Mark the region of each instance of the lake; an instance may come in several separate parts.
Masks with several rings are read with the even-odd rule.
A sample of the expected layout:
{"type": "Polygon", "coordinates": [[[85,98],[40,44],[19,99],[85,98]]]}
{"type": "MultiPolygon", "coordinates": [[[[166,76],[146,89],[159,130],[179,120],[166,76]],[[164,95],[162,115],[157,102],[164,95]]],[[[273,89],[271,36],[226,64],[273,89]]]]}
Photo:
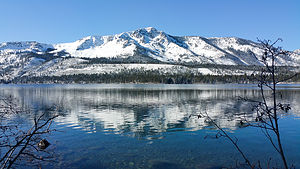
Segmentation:
{"type": "MultiPolygon", "coordinates": [[[[252,162],[260,160],[264,167],[271,156],[271,165],[281,167],[280,159],[260,129],[248,127],[242,127],[239,122],[244,117],[252,121],[255,117],[252,111],[252,105],[237,98],[242,97],[257,100],[261,99],[260,93],[256,86],[251,84],[243,85],[234,84],[220,85],[173,85],[151,84],[90,84],[88,85],[0,85],[0,95],[12,95],[20,106],[32,109],[32,113],[23,116],[29,121],[33,118],[33,114],[40,112],[47,112],[49,107],[56,106],[62,115],[57,118],[51,127],[57,130],[46,137],[51,144],[49,149],[55,153],[56,163],[44,163],[42,168],[159,168],[163,169],[172,168],[205,168],[209,169],[225,167],[232,167],[243,161],[240,155],[229,141],[225,138],[216,139],[215,136],[218,131],[215,126],[203,118],[197,119],[199,112],[206,113],[231,135],[238,138],[238,143],[252,162]]],[[[283,102],[291,103],[292,109],[289,114],[282,115],[279,122],[283,144],[289,163],[300,168],[300,85],[281,85],[279,89],[283,102]]]]}

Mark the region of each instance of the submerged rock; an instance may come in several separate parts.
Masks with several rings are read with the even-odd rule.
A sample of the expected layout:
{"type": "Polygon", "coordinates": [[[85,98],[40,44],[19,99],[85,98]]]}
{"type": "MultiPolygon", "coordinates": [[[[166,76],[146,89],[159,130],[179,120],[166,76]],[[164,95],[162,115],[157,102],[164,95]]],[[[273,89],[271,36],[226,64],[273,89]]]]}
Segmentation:
{"type": "Polygon", "coordinates": [[[42,149],[42,150],[47,148],[50,144],[46,139],[43,139],[37,144],[40,149],[42,149]]]}

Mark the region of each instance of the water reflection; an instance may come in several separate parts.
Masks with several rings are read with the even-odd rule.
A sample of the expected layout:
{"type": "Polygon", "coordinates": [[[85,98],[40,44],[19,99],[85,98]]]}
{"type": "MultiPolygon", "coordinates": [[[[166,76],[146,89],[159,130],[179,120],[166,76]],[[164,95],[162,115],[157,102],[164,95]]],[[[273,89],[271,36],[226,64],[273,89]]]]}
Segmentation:
{"type": "MultiPolygon", "coordinates": [[[[246,115],[250,120],[254,115],[251,112],[251,104],[239,100],[238,97],[245,97],[257,100],[261,98],[259,91],[252,88],[215,88],[215,86],[202,88],[198,85],[193,88],[176,87],[168,88],[168,86],[157,88],[151,88],[140,86],[136,88],[134,85],[127,87],[117,87],[109,88],[101,86],[88,87],[83,85],[71,86],[45,86],[12,86],[0,87],[1,95],[13,95],[24,107],[28,106],[38,110],[55,105],[59,106],[67,113],[60,117],[56,120],[57,124],[87,131],[88,132],[104,132],[130,135],[135,137],[152,139],[161,138],[161,133],[185,130],[197,130],[205,128],[212,128],[213,126],[204,119],[199,119],[195,116],[189,117],[200,112],[207,112],[222,127],[234,130],[240,127],[238,121],[246,115]]],[[[294,89],[292,90],[282,90],[283,99],[291,103],[295,112],[299,112],[300,107],[297,103],[300,94],[299,90],[294,89]]]]}

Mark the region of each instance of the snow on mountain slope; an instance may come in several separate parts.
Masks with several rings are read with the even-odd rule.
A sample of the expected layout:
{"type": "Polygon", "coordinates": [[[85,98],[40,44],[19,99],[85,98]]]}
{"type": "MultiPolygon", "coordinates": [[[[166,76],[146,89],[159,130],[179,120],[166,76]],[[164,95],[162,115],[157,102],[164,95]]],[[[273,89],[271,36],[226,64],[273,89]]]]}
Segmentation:
{"type": "MultiPolygon", "coordinates": [[[[48,76],[69,74],[83,74],[100,73],[119,72],[126,69],[145,70],[162,70],[162,72],[170,72],[191,71],[196,73],[209,74],[228,74],[232,73],[239,74],[243,74],[248,72],[232,72],[218,71],[212,68],[189,68],[180,66],[180,64],[209,64],[232,65],[263,65],[260,61],[263,51],[261,45],[252,41],[234,37],[210,38],[206,38],[198,36],[174,36],[150,27],[114,35],[104,36],[89,36],[71,43],[51,44],[45,44],[32,41],[22,42],[10,42],[0,43],[0,79],[10,80],[16,77],[27,76],[48,76]],[[135,65],[125,64],[111,64],[114,63],[135,63],[135,65]],[[160,63],[159,65],[145,64],[146,63],[160,63]],[[160,62],[167,63],[162,65],[160,62]],[[170,64],[175,64],[176,66],[170,64]]],[[[300,66],[300,49],[291,52],[286,56],[280,56],[277,60],[278,65],[300,66]]]]}
{"type": "Polygon", "coordinates": [[[105,36],[101,37],[97,36],[90,36],[85,38],[84,38],[73,43],[67,43],[54,45],[54,46],[57,50],[58,51],[65,51],[76,57],[99,58],[103,57],[108,58],[117,57],[128,56],[132,56],[134,53],[135,47],[136,46],[132,45],[125,46],[129,42],[121,36],[117,37],[118,36],[105,36]]]}
{"type": "MultiPolygon", "coordinates": [[[[89,36],[81,39],[74,42],[51,45],[34,42],[9,42],[0,44],[0,54],[4,55],[12,53],[29,52],[33,52],[41,54],[49,50],[52,53],[65,52],[69,54],[73,57],[84,58],[104,58],[108,59],[117,58],[127,59],[131,57],[145,59],[153,59],[159,61],[175,63],[187,63],[210,64],[241,65],[261,65],[260,58],[263,52],[261,48],[260,44],[247,40],[235,37],[215,38],[206,38],[198,36],[183,36],[185,37],[172,36],[156,29],[151,27],[140,29],[134,31],[126,32],[114,35],[106,36],[89,36]]],[[[292,52],[293,57],[284,57],[277,59],[280,65],[300,65],[299,51],[292,52]]]]}
{"type": "Polygon", "coordinates": [[[30,71],[43,64],[45,61],[44,59],[33,57],[27,57],[23,55],[19,54],[9,54],[9,55],[2,56],[4,55],[0,55],[0,79],[3,80],[8,81],[13,79],[16,77],[20,77],[24,75],[27,71],[30,71]]]}
{"type": "MultiPolygon", "coordinates": [[[[189,72],[196,74],[204,74],[217,75],[219,74],[218,69],[212,68],[190,68],[183,66],[179,65],[163,64],[86,64],[85,60],[77,58],[72,58],[68,59],[58,58],[37,66],[33,69],[24,73],[24,76],[55,76],[68,75],[85,74],[89,75],[90,74],[100,74],[119,73],[129,71],[143,71],[158,70],[161,74],[168,73],[177,74],[189,72]]],[[[248,72],[244,71],[238,71],[234,74],[242,75],[248,72]]],[[[223,71],[224,74],[232,74],[232,71],[230,72],[223,71]]],[[[253,72],[249,70],[249,75],[253,72]]]]}
{"type": "Polygon", "coordinates": [[[262,56],[263,52],[258,44],[251,41],[233,37],[228,37],[230,38],[209,38],[209,42],[217,48],[225,53],[229,54],[233,60],[241,61],[243,64],[250,65],[259,65],[260,63],[257,57],[258,56],[262,56]],[[236,56],[234,57],[231,56],[236,56]]]}
{"type": "MultiPolygon", "coordinates": [[[[210,63],[216,63],[211,59],[216,59],[224,55],[224,53],[215,48],[208,44],[204,41],[202,41],[203,45],[199,45],[195,52],[191,49],[195,49],[195,46],[198,46],[199,41],[195,41],[191,44],[194,46],[190,49],[190,45],[185,42],[186,38],[174,37],[150,27],[150,28],[139,29],[135,31],[123,33],[111,36],[90,36],[77,41],[72,43],[57,44],[53,46],[59,51],[63,51],[64,50],[69,53],[74,57],[91,58],[102,57],[107,58],[120,57],[124,57],[124,58],[135,55],[142,55],[147,56],[160,61],[169,62],[187,62],[210,63]],[[207,48],[198,48],[202,46],[207,48]],[[209,58],[205,57],[209,54],[209,58]]],[[[217,64],[222,64],[222,62],[216,61],[217,64]]],[[[228,61],[232,64],[235,62],[228,61]]]]}
{"type": "MultiPolygon", "coordinates": [[[[74,42],[72,43],[55,44],[56,51],[66,51],[75,57],[88,58],[127,58],[133,56],[145,56],[159,61],[175,63],[187,63],[214,64],[237,65],[262,65],[259,60],[262,55],[263,51],[258,43],[252,42],[252,41],[234,37],[224,38],[206,38],[198,36],[191,36],[179,37],[170,35],[151,27],[149,27],[129,32],[125,32],[120,34],[108,36],[90,36],[74,42]]],[[[278,62],[282,65],[299,65],[299,61],[295,63],[292,58],[279,58],[278,62]]]]}
{"type": "Polygon", "coordinates": [[[49,49],[53,49],[53,45],[49,44],[37,43],[39,42],[31,41],[27,41],[25,42],[9,42],[1,43],[0,46],[0,54],[4,55],[5,54],[15,53],[26,52],[44,52],[49,49]]]}
{"type": "Polygon", "coordinates": [[[289,52],[289,58],[287,58],[295,62],[296,63],[300,63],[300,49],[296,50],[292,51],[294,52],[289,52]]]}

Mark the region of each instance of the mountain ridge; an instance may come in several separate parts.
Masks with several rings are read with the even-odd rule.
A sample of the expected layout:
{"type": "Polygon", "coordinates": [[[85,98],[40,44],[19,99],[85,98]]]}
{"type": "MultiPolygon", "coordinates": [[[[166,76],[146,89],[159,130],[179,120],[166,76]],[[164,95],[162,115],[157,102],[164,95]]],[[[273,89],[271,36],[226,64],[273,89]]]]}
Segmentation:
{"type": "MultiPolygon", "coordinates": [[[[136,55],[146,56],[161,62],[180,63],[214,64],[235,65],[261,65],[263,64],[259,61],[263,51],[260,47],[260,44],[252,41],[236,37],[209,37],[209,38],[198,36],[173,36],[152,27],[148,27],[113,35],[99,36],[88,36],[80,39],[74,42],[67,43],[49,44],[39,43],[35,41],[15,42],[5,42],[0,44],[0,53],[23,52],[29,52],[42,53],[51,50],[51,53],[65,52],[69,54],[69,56],[80,58],[125,58],[136,55]]],[[[292,52],[291,53],[295,56],[291,58],[279,58],[278,63],[281,65],[291,65],[296,66],[300,64],[299,49],[292,52]]]]}
{"type": "MultiPolygon", "coordinates": [[[[187,62],[193,62],[203,64],[227,64],[234,65],[239,64],[250,65],[254,64],[257,65],[261,65],[261,63],[257,57],[253,57],[253,53],[259,56],[263,55],[262,54],[262,50],[258,51],[259,44],[255,42],[248,40],[240,38],[234,37],[212,37],[208,38],[199,36],[173,36],[166,33],[158,30],[152,27],[148,27],[146,28],[142,28],[134,31],[124,32],[119,34],[106,36],[88,36],[95,38],[99,37],[109,39],[119,38],[128,40],[128,43],[122,45],[126,47],[132,45],[136,45],[136,48],[141,47],[147,52],[142,55],[147,55],[157,60],[165,62],[180,62],[178,63],[187,62]],[[254,46],[254,48],[249,48],[247,52],[250,51],[250,57],[247,55],[245,51],[240,52],[240,49],[234,50],[232,51],[223,49],[230,46],[224,46],[220,48],[220,44],[235,43],[234,40],[240,44],[254,46]],[[203,45],[203,48],[197,49],[198,44],[203,45]],[[246,61],[240,57],[241,53],[243,58],[246,58],[246,61]],[[211,50],[205,50],[205,48],[211,48],[211,50]],[[187,45],[192,41],[191,46],[187,45]],[[151,42],[152,39],[155,42],[151,42]],[[171,52],[171,55],[167,54],[171,52]],[[205,42],[204,44],[201,42],[205,42]]],[[[135,49],[130,50],[120,55],[124,56],[129,55],[133,55],[135,49]]],[[[102,55],[92,54],[92,57],[108,57],[102,55]]],[[[72,51],[73,55],[79,55],[72,51]]],[[[295,63],[289,63],[286,65],[292,65],[295,63]]],[[[86,57],[84,54],[80,57],[86,57]]],[[[106,53],[105,49],[102,53],[106,53]]],[[[282,60],[278,62],[282,64],[282,60]]],[[[99,46],[98,44],[93,47],[99,46]]],[[[98,52],[101,53],[101,50],[98,52]]],[[[112,57],[117,56],[113,55],[112,57]]]]}
{"type": "MultiPolygon", "coordinates": [[[[251,74],[248,70],[221,70],[211,65],[246,66],[262,66],[260,59],[263,53],[261,44],[245,39],[234,37],[213,37],[209,38],[198,36],[174,36],[158,30],[152,27],[148,27],[113,35],[101,36],[88,36],[74,42],[66,43],[50,44],[40,43],[35,41],[15,42],[8,42],[0,43],[0,80],[6,82],[17,78],[30,77],[55,76],[82,74],[98,74],[128,72],[129,69],[135,72],[152,71],[156,71],[161,74],[167,73],[171,74],[188,72],[198,74],[208,74],[215,75],[234,74],[238,75],[251,74]],[[212,68],[198,66],[198,68],[192,65],[210,65],[212,68]],[[193,67],[185,67],[188,65],[193,67]]],[[[300,50],[289,51],[287,56],[279,56],[276,61],[279,66],[300,66],[300,50]]]]}

